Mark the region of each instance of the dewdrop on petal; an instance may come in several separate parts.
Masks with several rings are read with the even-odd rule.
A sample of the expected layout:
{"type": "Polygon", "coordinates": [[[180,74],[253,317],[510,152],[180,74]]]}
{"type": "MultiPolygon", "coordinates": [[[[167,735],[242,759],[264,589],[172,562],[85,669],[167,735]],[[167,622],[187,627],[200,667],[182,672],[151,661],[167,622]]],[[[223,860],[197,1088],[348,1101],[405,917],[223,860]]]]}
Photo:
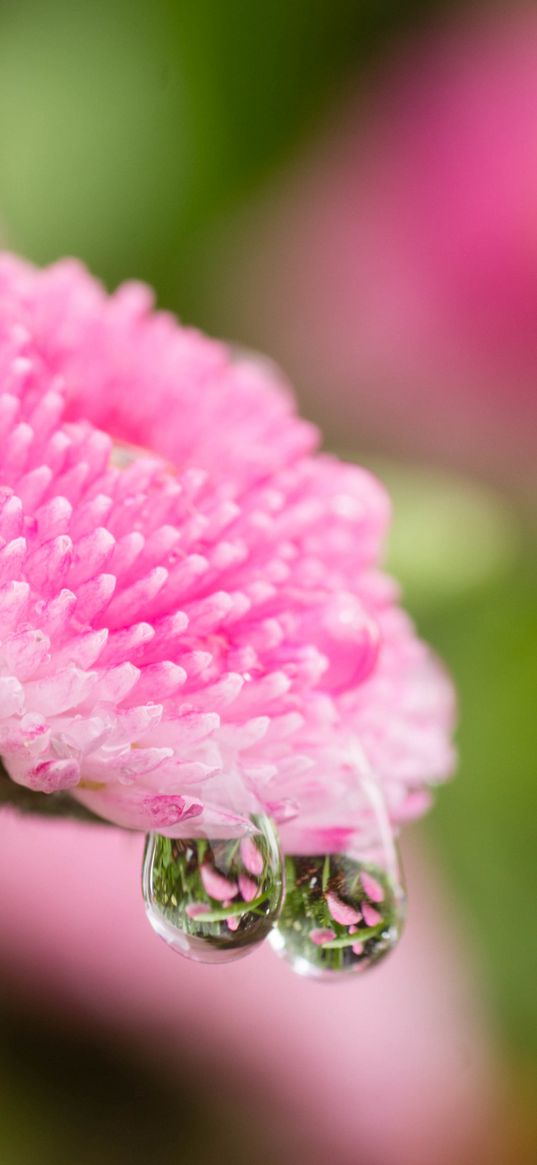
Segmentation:
{"type": "Polygon", "coordinates": [[[216,963],[233,961],[251,952],[268,936],[278,916],[283,896],[283,870],[276,830],[268,818],[255,815],[248,826],[232,831],[229,837],[209,837],[202,832],[185,840],[151,832],[146,839],[143,865],[142,884],[147,916],[152,927],[175,951],[194,961],[216,963]]]}
{"type": "Polygon", "coordinates": [[[405,896],[395,838],[378,787],[372,778],[357,778],[354,811],[358,810],[355,829],[319,826],[294,839],[290,834],[286,844],[291,847],[285,859],[286,893],[279,920],[270,940],[274,950],[288,961],[296,972],[306,976],[336,981],[345,975],[361,972],[379,962],[398,942],[404,922],[405,896]]]}

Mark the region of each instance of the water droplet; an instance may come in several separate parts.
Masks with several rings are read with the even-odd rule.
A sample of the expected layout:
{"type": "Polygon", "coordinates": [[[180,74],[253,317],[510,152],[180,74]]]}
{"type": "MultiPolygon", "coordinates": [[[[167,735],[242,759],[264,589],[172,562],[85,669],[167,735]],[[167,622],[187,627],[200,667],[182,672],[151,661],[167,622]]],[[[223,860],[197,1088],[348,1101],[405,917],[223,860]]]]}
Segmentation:
{"type": "Polygon", "coordinates": [[[340,973],[361,971],[376,963],[396,945],[401,931],[404,914],[404,894],[401,884],[376,865],[360,862],[346,854],[294,855],[285,857],[286,895],[277,926],[269,939],[273,948],[290,962],[298,973],[315,977],[337,977],[340,973]],[[375,886],[375,903],[370,897],[365,887],[366,881],[375,886]]]}
{"type": "Polygon", "coordinates": [[[215,839],[200,835],[188,840],[170,838],[156,833],[148,834],[144,855],[142,881],[146,912],[153,929],[179,953],[195,961],[215,963],[231,961],[248,953],[266,938],[278,917],[283,895],[283,868],[276,831],[268,817],[255,816],[250,829],[235,837],[215,839]]]}
{"type": "MultiPolygon", "coordinates": [[[[287,854],[285,861],[286,894],[277,925],[269,938],[273,949],[290,962],[294,970],[303,975],[336,980],[343,974],[360,972],[377,963],[397,944],[404,923],[405,895],[396,845],[377,786],[365,783],[360,788],[361,807],[360,828],[354,831],[338,828],[310,831],[310,852],[287,854]],[[327,843],[323,851],[315,852],[315,840],[327,843]]],[[[308,833],[305,829],[303,843],[307,845],[308,833]]]]}

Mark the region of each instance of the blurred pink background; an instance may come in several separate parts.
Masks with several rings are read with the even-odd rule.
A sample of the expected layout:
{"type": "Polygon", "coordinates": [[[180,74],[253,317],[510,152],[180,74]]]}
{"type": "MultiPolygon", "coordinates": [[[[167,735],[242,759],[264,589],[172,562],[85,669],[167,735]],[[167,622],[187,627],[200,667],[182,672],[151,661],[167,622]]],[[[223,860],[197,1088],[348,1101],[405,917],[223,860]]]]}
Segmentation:
{"type": "Polygon", "coordinates": [[[279,359],[301,391],[303,407],[318,418],[332,443],[344,448],[356,444],[463,468],[503,483],[527,501],[535,486],[537,320],[537,12],[531,4],[488,5],[429,32],[407,37],[328,117],[322,133],[235,224],[221,240],[218,281],[212,281],[212,309],[221,329],[247,335],[251,343],[279,359]]]}
{"type": "Polygon", "coordinates": [[[296,977],[268,949],[224,969],[190,963],[174,955],[148,928],[139,891],[142,838],[111,829],[18,819],[8,812],[3,813],[0,873],[4,971],[23,994],[40,995],[48,1006],[74,1009],[89,1024],[97,1023],[159,1048],[166,1063],[179,1059],[191,1044],[224,1078],[235,1077],[245,1106],[259,1107],[264,1096],[283,1125],[297,1123],[307,1136],[309,1159],[327,1159],[350,1163],[359,1159],[401,1165],[430,1165],[432,1144],[436,1165],[480,1159],[493,1162],[502,1101],[501,1072],[483,1022],[477,973],[471,950],[430,860],[420,847],[412,848],[407,870],[412,909],[408,929],[397,955],[358,984],[315,984],[296,977]]]}

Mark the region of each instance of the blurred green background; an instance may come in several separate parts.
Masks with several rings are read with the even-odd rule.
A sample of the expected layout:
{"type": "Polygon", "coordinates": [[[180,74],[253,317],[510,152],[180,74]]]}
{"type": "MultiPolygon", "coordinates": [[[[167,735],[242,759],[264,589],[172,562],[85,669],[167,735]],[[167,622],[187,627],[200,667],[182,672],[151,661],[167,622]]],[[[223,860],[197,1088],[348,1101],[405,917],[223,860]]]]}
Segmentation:
{"type": "Polygon", "coordinates": [[[360,67],[382,51],[390,37],[421,14],[429,20],[436,4],[418,0],[408,3],[342,0],[273,0],[269,7],[242,0],[153,0],[67,2],[63,0],[16,0],[1,5],[0,67],[1,205],[13,242],[43,264],[66,252],[81,256],[111,285],[133,275],[156,286],[161,303],[189,312],[198,250],[203,250],[207,232],[292,154],[303,135],[315,134],[319,119],[360,67]]]}
{"type": "MultiPolygon", "coordinates": [[[[258,331],[245,326],[238,289],[237,307],[219,267],[227,238],[239,239],[253,202],[285,188],[285,173],[312,144],[351,92],[366,92],[392,53],[473,5],[335,0],[272,0],[270,6],[230,0],[69,3],[65,0],[9,0],[0,6],[0,235],[4,244],[42,264],[67,253],[81,257],[109,286],[132,276],[151,282],[161,303],[184,317],[247,346],[257,342],[258,331]]],[[[407,606],[453,672],[461,698],[460,769],[456,780],[439,794],[436,811],[419,827],[441,862],[471,939],[494,1036],[502,1050],[507,1071],[524,1089],[537,1064],[535,772],[536,755],[537,557],[531,505],[506,483],[459,476],[449,459],[432,447],[428,458],[398,460],[392,445],[369,435],[366,426],[348,434],[346,454],[378,469],[390,485],[396,514],[389,564],[402,581],[407,606]]],[[[168,1159],[174,1132],[159,1116],[157,1141],[153,1141],[140,1109],[136,1148],[121,1146],[112,1130],[121,1126],[121,1096],[132,1093],[133,1066],[126,1053],[111,1059],[104,1035],[86,1055],[88,1079],[111,1073],[117,1106],[111,1115],[102,1096],[88,1096],[83,1082],[73,1086],[71,1107],[57,1115],[49,1094],[57,1085],[37,1067],[51,1033],[43,1020],[8,1019],[0,1016],[1,1141],[5,1165],[41,1162],[44,1147],[32,1143],[31,1124],[46,1109],[47,1160],[104,1161],[99,1136],[116,1144],[113,1162],[143,1158],[168,1159]],[[88,1120],[87,1106],[105,1113],[94,1147],[86,1156],[72,1148],[70,1128],[88,1120]],[[23,1032],[15,1072],[5,1060],[19,1030],[23,1032]]],[[[157,1069],[144,1086],[144,1105],[155,1114],[176,1104],[173,1081],[159,1086],[157,1069]]],[[[198,1139],[195,1160],[212,1160],[216,1147],[198,1139]]],[[[302,410],[317,419],[305,385],[299,385],[302,410]]],[[[325,384],[329,409],[338,406],[333,384],[325,384]]],[[[196,1124],[188,1101],[187,1144],[196,1124]]],[[[255,1161],[276,1159],[261,1145],[255,1161]]],[[[57,1061],[70,1065],[68,1041],[57,1061]]],[[[232,1131],[222,1159],[232,1159],[232,1131]]],[[[529,1106],[522,1117],[531,1126],[529,1106]]]]}

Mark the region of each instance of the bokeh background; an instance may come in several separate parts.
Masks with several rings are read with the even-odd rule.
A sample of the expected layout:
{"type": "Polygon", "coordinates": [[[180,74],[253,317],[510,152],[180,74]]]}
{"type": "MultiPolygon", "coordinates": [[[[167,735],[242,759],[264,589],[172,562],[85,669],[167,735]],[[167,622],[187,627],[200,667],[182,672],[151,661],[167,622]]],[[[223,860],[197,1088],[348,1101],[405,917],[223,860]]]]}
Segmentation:
{"type": "Polygon", "coordinates": [[[391,488],[396,516],[387,562],[402,581],[407,607],[450,666],[461,695],[458,778],[439,793],[435,812],[404,839],[411,919],[399,953],[362,982],[330,989],[300,981],[264,951],[229,969],[194,967],[174,957],[148,933],[139,894],[140,839],[103,828],[0,816],[0,1158],[4,1165],[233,1161],[383,1165],[529,1165],[537,1159],[537,975],[536,732],[537,158],[537,7],[530,3],[345,0],[151,0],[3,0],[0,9],[0,235],[2,244],[42,263],[68,253],[79,256],[111,287],[127,277],[150,281],[160,304],[216,334],[268,353],[292,376],[303,412],[322,426],[328,446],[379,471],[391,488]]]}

